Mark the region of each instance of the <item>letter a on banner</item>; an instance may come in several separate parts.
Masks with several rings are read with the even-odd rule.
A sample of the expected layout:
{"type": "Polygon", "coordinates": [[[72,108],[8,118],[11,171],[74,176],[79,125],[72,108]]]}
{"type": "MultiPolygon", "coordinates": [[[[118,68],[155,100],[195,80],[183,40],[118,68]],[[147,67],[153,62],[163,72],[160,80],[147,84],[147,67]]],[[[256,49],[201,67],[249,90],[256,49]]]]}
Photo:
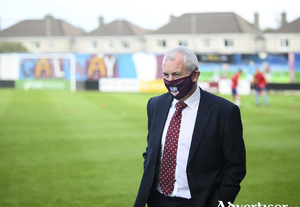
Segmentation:
{"type": "Polygon", "coordinates": [[[49,77],[51,76],[51,68],[49,63],[47,59],[43,58],[44,59],[39,59],[37,64],[35,73],[35,77],[41,77],[42,73],[42,71],[45,71],[46,72],[46,76],[49,77]]]}
{"type": "Polygon", "coordinates": [[[94,57],[91,62],[88,69],[88,75],[87,73],[88,78],[92,78],[94,74],[95,71],[100,71],[100,74],[103,78],[103,76],[106,76],[106,71],[104,63],[102,58],[96,57],[94,57]]]}

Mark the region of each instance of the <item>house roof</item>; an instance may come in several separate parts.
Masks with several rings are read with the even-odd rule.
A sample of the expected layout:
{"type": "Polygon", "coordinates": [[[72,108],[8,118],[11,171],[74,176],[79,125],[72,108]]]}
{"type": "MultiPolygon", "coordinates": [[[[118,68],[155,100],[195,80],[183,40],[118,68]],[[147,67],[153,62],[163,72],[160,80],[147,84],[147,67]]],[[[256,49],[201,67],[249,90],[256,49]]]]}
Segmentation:
{"type": "Polygon", "coordinates": [[[300,33],[300,18],[297,19],[289,23],[286,23],[280,27],[280,28],[275,31],[275,33],[300,33]]]}
{"type": "Polygon", "coordinates": [[[38,20],[25,20],[18,23],[0,32],[0,37],[25,37],[32,36],[36,37],[45,36],[71,36],[80,35],[85,33],[84,30],[73,26],[70,24],[64,21],[59,19],[55,19],[50,15],[46,15],[44,19],[38,20]]]}
{"type": "Polygon", "coordinates": [[[141,28],[125,20],[117,20],[108,24],[104,24],[99,27],[95,30],[90,32],[90,33],[85,34],[85,36],[138,36],[146,34],[152,32],[152,30],[144,29],[141,28]]]}
{"type": "Polygon", "coordinates": [[[239,33],[262,34],[258,29],[235,13],[231,12],[221,12],[219,13],[188,13],[181,16],[177,17],[172,16],[170,22],[157,30],[150,34],[210,34],[239,33]]]}

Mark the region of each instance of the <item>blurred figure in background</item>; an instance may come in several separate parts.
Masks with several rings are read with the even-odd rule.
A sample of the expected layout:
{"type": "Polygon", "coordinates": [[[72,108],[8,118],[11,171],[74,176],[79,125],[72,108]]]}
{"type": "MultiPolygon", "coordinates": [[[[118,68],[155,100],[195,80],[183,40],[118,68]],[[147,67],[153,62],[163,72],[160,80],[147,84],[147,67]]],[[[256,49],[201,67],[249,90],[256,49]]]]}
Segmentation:
{"type": "Polygon", "coordinates": [[[260,72],[259,68],[256,68],[255,71],[254,77],[252,83],[252,85],[256,84],[255,91],[254,95],[255,95],[256,102],[257,106],[260,106],[261,104],[259,95],[260,97],[260,94],[263,98],[265,105],[268,106],[269,104],[269,103],[266,91],[266,87],[267,83],[265,78],[262,72],[260,72]]]}
{"type": "Polygon", "coordinates": [[[236,105],[240,107],[241,103],[240,101],[240,97],[238,93],[237,94],[237,89],[238,81],[239,77],[242,72],[242,70],[240,70],[234,74],[231,79],[232,81],[231,90],[232,88],[233,101],[236,105]]]}

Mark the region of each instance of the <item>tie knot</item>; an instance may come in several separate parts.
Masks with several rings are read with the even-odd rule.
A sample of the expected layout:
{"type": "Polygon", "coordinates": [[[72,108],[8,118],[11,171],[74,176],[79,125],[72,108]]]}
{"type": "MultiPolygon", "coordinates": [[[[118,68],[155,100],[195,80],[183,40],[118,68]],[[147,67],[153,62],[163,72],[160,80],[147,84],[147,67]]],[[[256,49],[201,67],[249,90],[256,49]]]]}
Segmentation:
{"type": "Polygon", "coordinates": [[[176,110],[178,110],[182,111],[187,105],[186,103],[182,102],[177,102],[175,106],[176,108],[176,110]]]}

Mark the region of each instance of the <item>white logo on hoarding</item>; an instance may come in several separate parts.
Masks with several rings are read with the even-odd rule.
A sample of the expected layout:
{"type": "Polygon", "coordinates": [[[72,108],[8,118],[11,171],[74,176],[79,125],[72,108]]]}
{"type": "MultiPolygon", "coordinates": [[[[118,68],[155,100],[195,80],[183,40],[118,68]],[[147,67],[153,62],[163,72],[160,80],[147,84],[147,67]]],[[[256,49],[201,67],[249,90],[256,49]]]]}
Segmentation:
{"type": "Polygon", "coordinates": [[[27,90],[32,89],[37,90],[48,89],[52,89],[61,90],[65,89],[65,85],[61,82],[52,82],[38,81],[34,80],[36,81],[28,81],[23,85],[23,89],[27,91],[27,90]]]}

